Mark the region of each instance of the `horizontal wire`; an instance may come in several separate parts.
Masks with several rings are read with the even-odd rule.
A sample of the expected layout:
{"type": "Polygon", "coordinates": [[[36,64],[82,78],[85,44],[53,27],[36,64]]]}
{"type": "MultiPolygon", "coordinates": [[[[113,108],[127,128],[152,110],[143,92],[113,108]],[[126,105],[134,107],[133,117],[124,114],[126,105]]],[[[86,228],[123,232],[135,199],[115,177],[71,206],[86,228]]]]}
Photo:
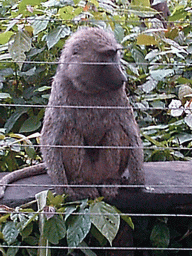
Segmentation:
{"type": "Polygon", "coordinates": [[[33,64],[55,64],[53,65],[58,64],[69,64],[80,65],[78,64],[83,65],[119,65],[119,63],[115,62],[65,62],[55,61],[51,62],[47,61],[19,61],[9,60],[11,61],[7,60],[1,60],[0,63],[16,63],[33,64]]]}
{"type": "Polygon", "coordinates": [[[18,245],[5,245],[1,244],[1,248],[11,248],[30,249],[53,249],[72,250],[76,250],[74,249],[83,250],[119,250],[123,251],[127,250],[131,250],[150,251],[188,251],[192,251],[192,248],[173,248],[175,247],[165,248],[147,247],[108,247],[97,247],[89,246],[91,247],[79,246],[75,247],[67,246],[54,246],[52,245],[46,246],[32,245],[34,246],[28,245],[30,246],[18,245]]]}
{"type": "MultiPolygon", "coordinates": [[[[77,23],[77,21],[78,20],[72,19],[74,20],[69,19],[65,19],[49,18],[30,17],[22,18],[16,18],[0,17],[0,21],[8,20],[11,21],[21,21],[25,22],[30,21],[41,21],[60,22],[66,22],[77,23]]],[[[107,23],[115,22],[116,23],[141,23],[144,19],[145,21],[145,23],[151,23],[151,20],[146,20],[149,19],[153,19],[155,15],[155,13],[153,17],[141,17],[141,20],[132,20],[128,19],[124,20],[106,20],[100,19],[96,21],[98,22],[103,21],[107,23]]],[[[192,24],[192,23],[190,20],[182,21],[184,20],[178,21],[179,20],[175,21],[163,20],[163,22],[165,22],[168,24],[174,24],[172,23],[181,24],[192,24]]],[[[78,23],[91,23],[94,21],[95,23],[95,20],[88,19],[86,20],[82,20],[78,21],[78,23]]],[[[121,9],[120,12],[122,13],[121,9]]],[[[124,14],[126,14],[125,11],[124,14]]],[[[161,19],[160,21],[162,22],[161,19]]],[[[155,22],[154,20],[153,23],[155,22]]],[[[130,11],[131,13],[131,10],[130,11]]],[[[158,24],[158,21],[157,22],[158,24]]]]}
{"type": "MultiPolygon", "coordinates": [[[[129,149],[138,149],[159,150],[187,150],[191,151],[192,149],[192,148],[185,147],[181,147],[161,146],[143,146],[139,147],[135,146],[115,146],[111,145],[107,146],[94,146],[76,145],[45,145],[31,144],[33,145],[25,144],[18,144],[16,140],[15,142],[11,142],[10,145],[7,141],[3,147],[1,144],[0,149],[4,149],[13,147],[17,146],[18,147],[28,147],[47,148],[57,148],[80,149],[113,149],[115,150],[120,149],[124,150],[129,149]]],[[[156,141],[158,142],[156,143],[162,143],[160,142],[156,141]]],[[[179,143],[179,138],[178,141],[179,143]]],[[[27,140],[27,137],[26,138],[27,140]]]]}
{"type": "MultiPolygon", "coordinates": [[[[121,213],[123,212],[117,213],[107,213],[109,212],[104,213],[84,212],[85,213],[79,212],[73,212],[69,214],[75,216],[93,215],[94,216],[120,216],[125,217],[123,216],[132,217],[177,217],[188,218],[192,218],[192,215],[190,214],[173,214],[155,213],[156,214],[148,213],[121,213]]],[[[36,211],[32,212],[26,211],[26,212],[22,210],[23,211],[17,210],[2,210],[0,205],[0,214],[6,214],[10,213],[15,214],[24,214],[37,215],[35,214],[41,215],[39,214],[46,215],[64,215],[67,213],[65,212],[48,212],[44,211],[38,212],[36,211]]]]}
{"type": "Polygon", "coordinates": [[[85,185],[86,184],[81,185],[77,185],[71,184],[63,185],[57,184],[59,185],[48,184],[50,185],[44,184],[13,184],[1,183],[0,181],[0,186],[4,186],[5,185],[8,187],[38,187],[61,188],[59,187],[64,188],[144,188],[148,191],[152,191],[155,188],[182,188],[185,186],[185,188],[192,188],[192,184],[188,185],[184,184],[184,185],[164,184],[166,185],[158,184],[154,184],[136,185],[117,185],[119,184],[111,185],[99,185],[95,184],[85,185]]]}
{"type": "Polygon", "coordinates": [[[127,106],[93,106],[95,105],[90,106],[84,105],[86,106],[80,105],[81,106],[73,105],[51,105],[27,104],[14,104],[4,103],[0,103],[0,107],[23,107],[46,108],[53,108],[72,109],[109,109],[116,110],[114,109],[124,110],[128,110],[132,109],[137,110],[175,110],[185,110],[192,111],[192,109],[188,108],[184,108],[183,106],[177,107],[149,107],[141,106],[143,107],[127,106]]]}
{"type": "MultiPolygon", "coordinates": [[[[119,65],[119,63],[109,62],[69,62],[51,61],[24,61],[4,60],[0,60],[0,63],[15,63],[32,64],[48,64],[52,65],[61,64],[66,64],[83,65],[106,65],[119,65]]],[[[139,63],[131,62],[127,62],[131,65],[143,65],[166,66],[176,66],[181,68],[184,67],[191,67],[192,65],[192,63],[160,63],[150,62],[152,63],[146,62],[137,62],[139,63]]],[[[127,48],[123,48],[123,50],[127,49],[128,50],[127,48]]]]}
{"type": "MultiPolygon", "coordinates": [[[[164,150],[168,149],[181,150],[191,150],[190,148],[186,147],[179,148],[177,147],[169,147],[163,146],[165,147],[159,146],[160,147],[155,146],[149,147],[143,147],[123,146],[115,146],[111,145],[107,146],[95,146],[75,145],[28,145],[30,144],[25,145],[19,144],[19,146],[24,147],[32,147],[30,146],[39,147],[62,148],[74,148],[95,149],[132,149],[136,148],[149,149],[153,149],[164,150]]],[[[129,107],[121,106],[72,106],[68,105],[66,106],[46,105],[42,105],[22,104],[0,104],[0,106],[9,107],[26,107],[47,108],[57,108],[78,109],[120,109],[118,110],[132,109],[132,107],[128,106],[129,107]]],[[[173,108],[164,108],[144,107],[133,107],[133,109],[138,110],[191,110],[189,109],[184,109],[172,107],[173,108]]],[[[7,143],[7,144],[0,147],[0,148],[4,149],[2,148],[10,147],[16,144],[17,143],[11,144],[11,145],[7,143]]]]}

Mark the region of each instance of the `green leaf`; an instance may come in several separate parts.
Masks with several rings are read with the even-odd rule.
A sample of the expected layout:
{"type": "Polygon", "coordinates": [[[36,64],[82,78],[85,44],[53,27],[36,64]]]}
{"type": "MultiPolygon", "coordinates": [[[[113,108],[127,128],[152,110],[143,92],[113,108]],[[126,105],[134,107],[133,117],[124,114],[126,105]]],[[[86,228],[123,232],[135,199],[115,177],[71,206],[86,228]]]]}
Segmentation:
{"type": "Polygon", "coordinates": [[[147,70],[147,65],[144,65],[148,63],[145,59],[145,57],[142,51],[139,47],[135,46],[133,46],[132,50],[131,48],[131,53],[136,63],[146,72],[147,70]]]}
{"type": "Polygon", "coordinates": [[[164,146],[163,142],[159,142],[156,140],[152,138],[146,134],[144,133],[141,134],[149,141],[153,144],[158,147],[164,147],[164,146]]]}
{"type": "Polygon", "coordinates": [[[148,93],[154,89],[155,89],[158,83],[158,81],[154,80],[150,75],[147,79],[147,81],[143,84],[141,85],[143,86],[141,86],[144,92],[148,93]]]}
{"type": "Polygon", "coordinates": [[[42,92],[48,90],[52,89],[51,88],[51,86],[43,86],[35,90],[36,91],[42,92]]]}
{"type": "Polygon", "coordinates": [[[132,0],[131,3],[132,5],[141,6],[146,6],[150,7],[150,1],[148,0],[132,0]]]}
{"type": "Polygon", "coordinates": [[[91,0],[89,1],[93,4],[98,8],[99,6],[99,4],[97,0],[91,0]]]}
{"type": "Polygon", "coordinates": [[[49,190],[47,196],[47,204],[57,208],[58,207],[60,207],[64,201],[65,200],[65,196],[63,195],[58,195],[54,196],[52,192],[49,190]]]}
{"type": "Polygon", "coordinates": [[[22,0],[20,4],[25,5],[30,5],[35,6],[33,5],[38,5],[43,1],[41,0],[22,0]]]}
{"type": "Polygon", "coordinates": [[[107,243],[108,241],[101,233],[93,224],[91,227],[91,233],[97,240],[102,247],[104,247],[107,243]]]}
{"type": "Polygon", "coordinates": [[[18,7],[19,9],[19,13],[21,13],[25,15],[26,10],[27,12],[26,6],[27,8],[27,5],[33,6],[38,5],[43,1],[41,0],[23,0],[19,3],[18,7]]]}
{"type": "Polygon", "coordinates": [[[114,206],[114,207],[118,214],[119,213],[120,213],[120,217],[134,230],[134,225],[132,221],[131,217],[129,217],[129,216],[125,214],[125,215],[117,208],[114,206]]]}
{"type": "Polygon", "coordinates": [[[124,36],[124,30],[122,26],[120,24],[116,23],[115,26],[114,33],[116,38],[118,42],[121,42],[123,40],[124,36]]]}
{"type": "Polygon", "coordinates": [[[66,229],[65,224],[61,216],[59,215],[54,215],[53,217],[47,220],[45,220],[43,234],[47,240],[53,244],[58,244],[61,239],[65,237],[66,233],[66,229]]]}
{"type": "Polygon", "coordinates": [[[63,195],[56,195],[52,201],[51,200],[51,205],[56,206],[54,207],[58,207],[61,206],[64,201],[64,199],[63,195]]]}
{"type": "MultiPolygon", "coordinates": [[[[32,248],[27,248],[26,250],[29,256],[36,256],[41,254],[38,254],[37,249],[32,249],[34,248],[30,249],[32,248]]],[[[49,254],[48,256],[50,256],[49,254]]],[[[47,255],[46,254],[46,256],[47,256],[47,255]]]]}
{"type": "Polygon", "coordinates": [[[33,236],[29,236],[23,239],[23,241],[29,245],[33,245],[33,246],[38,244],[38,238],[33,236]]]}
{"type": "Polygon", "coordinates": [[[33,224],[30,222],[26,227],[25,229],[24,227],[24,229],[20,231],[22,238],[23,239],[27,237],[32,233],[33,229],[33,224]]]}
{"type": "Polygon", "coordinates": [[[157,70],[151,70],[150,73],[151,77],[156,80],[159,81],[161,81],[165,78],[170,76],[174,74],[174,70],[172,69],[161,69],[157,70]]]}
{"type": "Polygon", "coordinates": [[[132,221],[131,217],[130,217],[126,215],[121,214],[121,218],[134,230],[134,223],[132,221]]]}
{"type": "Polygon", "coordinates": [[[192,79],[188,79],[183,77],[178,77],[177,80],[178,83],[181,84],[191,83],[192,85],[192,79]]]}
{"type": "Polygon", "coordinates": [[[180,142],[178,143],[181,144],[191,141],[192,141],[192,134],[188,133],[180,133],[176,136],[176,140],[180,142]]]}
{"type": "MultiPolygon", "coordinates": [[[[55,0],[51,0],[47,1],[44,3],[41,4],[45,7],[49,7],[47,8],[51,7],[55,7],[60,8],[66,5],[73,5],[74,3],[74,1],[72,0],[59,0],[61,1],[55,0]]],[[[79,0],[78,1],[79,3],[79,0]]]]}
{"type": "Polygon", "coordinates": [[[47,43],[49,49],[53,47],[60,39],[61,38],[63,38],[69,35],[70,33],[70,28],[66,26],[59,26],[54,29],[48,34],[46,39],[47,43]]]}
{"type": "Polygon", "coordinates": [[[155,50],[151,50],[145,57],[145,59],[150,61],[156,58],[160,53],[156,48],[155,50]]]}
{"type": "Polygon", "coordinates": [[[130,6],[132,7],[129,9],[129,12],[132,14],[134,14],[140,17],[144,18],[147,17],[145,18],[153,17],[156,13],[157,15],[157,11],[148,6],[136,5],[131,4],[130,6]]]}
{"type": "Polygon", "coordinates": [[[28,210],[28,213],[22,213],[22,212],[18,214],[19,213],[12,213],[10,217],[15,223],[16,225],[16,227],[20,232],[24,230],[26,231],[24,232],[29,232],[29,230],[25,230],[27,227],[27,226],[32,224],[32,221],[37,220],[38,214],[39,213],[29,212],[28,210]]]}
{"type": "Polygon", "coordinates": [[[5,77],[10,76],[14,74],[14,72],[12,68],[4,68],[6,69],[1,69],[0,72],[0,76],[4,76],[5,77]]]}
{"type": "Polygon", "coordinates": [[[61,19],[66,20],[72,19],[74,17],[73,12],[74,8],[71,6],[66,6],[62,8],[61,7],[58,13],[60,15],[61,19]]]}
{"type": "Polygon", "coordinates": [[[21,151],[21,147],[19,143],[17,143],[17,140],[13,138],[7,137],[5,140],[8,146],[11,146],[11,150],[16,152],[20,152],[21,151]]]}
{"type": "Polygon", "coordinates": [[[14,17],[15,19],[9,21],[9,23],[6,29],[6,31],[8,31],[12,29],[18,22],[19,19],[22,18],[22,14],[21,14],[16,17],[14,17]]]}
{"type": "MultiPolygon", "coordinates": [[[[6,222],[9,217],[10,217],[10,213],[3,215],[0,217],[0,223],[5,222],[6,222]]],[[[0,231],[0,233],[1,233],[1,232],[0,231]]]]}
{"type": "Polygon", "coordinates": [[[192,128],[192,114],[188,114],[184,119],[185,123],[191,128],[192,128]]]}
{"type": "Polygon", "coordinates": [[[36,17],[36,18],[32,25],[33,29],[33,31],[34,35],[40,34],[38,33],[46,29],[49,22],[49,18],[46,16],[38,16],[40,17],[36,17]]]}
{"type": "Polygon", "coordinates": [[[138,68],[133,64],[130,63],[122,59],[121,62],[122,64],[134,74],[137,76],[139,76],[138,68]]]}
{"type": "Polygon", "coordinates": [[[1,33],[0,36],[0,44],[5,44],[9,41],[10,37],[14,34],[12,31],[6,31],[8,32],[1,33]]]}
{"type": "Polygon", "coordinates": [[[37,116],[32,116],[30,117],[26,120],[25,121],[22,125],[19,131],[19,132],[23,133],[24,132],[32,132],[38,130],[41,126],[41,122],[37,116]]]}
{"type": "Polygon", "coordinates": [[[76,211],[77,207],[78,206],[72,206],[74,205],[66,207],[65,212],[65,222],[69,216],[75,211],[76,211]]]}
{"type": "Polygon", "coordinates": [[[85,249],[81,249],[81,250],[85,255],[86,256],[98,256],[91,250],[87,248],[89,248],[87,244],[83,241],[82,241],[79,246],[82,247],[88,247],[85,249]]]}
{"type": "Polygon", "coordinates": [[[171,16],[169,17],[169,21],[177,21],[181,19],[185,19],[188,14],[188,13],[189,12],[185,11],[184,6],[180,5],[178,7],[177,5],[173,12],[171,16]]]}
{"type": "Polygon", "coordinates": [[[36,152],[33,146],[26,145],[28,146],[25,147],[25,151],[28,156],[32,159],[34,159],[36,155],[36,152]]]}
{"type": "Polygon", "coordinates": [[[0,251],[2,254],[2,256],[7,256],[7,255],[3,248],[0,247],[0,251]]]}
{"type": "Polygon", "coordinates": [[[109,242],[112,246],[112,242],[116,235],[119,229],[120,221],[120,216],[115,209],[115,208],[110,205],[105,203],[106,202],[95,202],[97,203],[91,205],[90,208],[90,215],[91,221],[94,225],[100,232],[109,242]]]}
{"type": "Polygon", "coordinates": [[[22,115],[28,111],[28,108],[17,108],[15,112],[10,116],[6,123],[4,127],[6,128],[6,132],[8,133],[12,128],[16,122],[22,115]]]}
{"type": "Polygon", "coordinates": [[[37,201],[38,209],[39,211],[43,209],[46,205],[47,199],[48,190],[44,190],[46,191],[42,191],[36,194],[35,197],[37,201]]]}
{"type": "Polygon", "coordinates": [[[4,239],[7,243],[9,245],[16,241],[17,237],[19,233],[19,231],[17,230],[14,222],[7,222],[4,227],[2,231],[4,238],[4,239]]]}
{"type": "Polygon", "coordinates": [[[30,76],[34,76],[36,73],[36,67],[34,67],[24,72],[19,72],[19,75],[25,77],[26,76],[28,80],[29,75],[30,76]]]}
{"type": "MultiPolygon", "coordinates": [[[[40,211],[46,206],[47,198],[48,190],[44,190],[46,191],[42,191],[36,194],[35,197],[37,201],[38,211],[40,211]]],[[[41,235],[42,238],[43,229],[45,218],[42,214],[40,214],[39,219],[39,227],[41,235]]]]}
{"type": "MultiPolygon", "coordinates": [[[[44,225],[46,220],[46,216],[45,218],[44,214],[39,214],[39,229],[40,233],[38,245],[43,247],[47,247],[48,245],[48,241],[44,235],[44,225]]],[[[36,201],[37,199],[38,212],[41,212],[46,205],[47,199],[48,190],[47,190],[40,192],[35,195],[36,201]]],[[[49,249],[45,248],[40,248],[39,251],[38,255],[43,256],[50,256],[51,254],[49,249]]]]}
{"type": "Polygon", "coordinates": [[[110,13],[114,11],[114,9],[118,6],[115,5],[113,1],[109,0],[102,0],[98,1],[99,3],[99,7],[105,10],[105,11],[110,13]]]}
{"type": "Polygon", "coordinates": [[[169,229],[165,223],[157,223],[159,224],[155,225],[151,233],[150,238],[150,239],[152,246],[159,248],[167,248],[170,242],[170,234],[169,229]]]}
{"type": "Polygon", "coordinates": [[[172,47],[172,52],[177,54],[179,52],[183,53],[188,54],[186,50],[185,50],[183,46],[182,46],[178,43],[176,41],[172,40],[169,38],[162,38],[161,40],[172,47]]]}
{"type": "Polygon", "coordinates": [[[137,44],[142,45],[157,45],[157,42],[153,36],[145,35],[146,34],[141,34],[137,36],[137,44]]]}
{"type": "Polygon", "coordinates": [[[8,93],[0,93],[0,101],[2,99],[11,98],[10,94],[8,93]]]}
{"type": "Polygon", "coordinates": [[[4,233],[0,232],[0,239],[3,240],[3,234],[4,233]]]}
{"type": "Polygon", "coordinates": [[[153,5],[157,5],[157,4],[165,2],[165,0],[154,0],[153,3],[153,5]]]}
{"type": "Polygon", "coordinates": [[[7,256],[15,256],[19,250],[19,248],[20,244],[22,243],[18,242],[13,244],[15,245],[13,246],[17,246],[19,247],[10,248],[8,248],[6,255],[7,256]]]}
{"type": "Polygon", "coordinates": [[[87,235],[89,232],[91,228],[91,222],[89,214],[89,209],[81,209],[77,212],[81,215],[70,216],[67,221],[68,228],[67,231],[67,242],[69,247],[77,247],[83,240],[87,235]]]}
{"type": "Polygon", "coordinates": [[[49,190],[47,194],[47,201],[48,205],[50,205],[52,200],[54,199],[54,197],[53,193],[49,190]]]}
{"type": "Polygon", "coordinates": [[[11,39],[11,40],[8,45],[8,49],[11,56],[14,61],[18,62],[18,64],[21,70],[22,65],[23,65],[22,61],[25,61],[26,57],[25,52],[29,51],[31,47],[31,39],[29,35],[26,31],[19,30],[11,39]]]}

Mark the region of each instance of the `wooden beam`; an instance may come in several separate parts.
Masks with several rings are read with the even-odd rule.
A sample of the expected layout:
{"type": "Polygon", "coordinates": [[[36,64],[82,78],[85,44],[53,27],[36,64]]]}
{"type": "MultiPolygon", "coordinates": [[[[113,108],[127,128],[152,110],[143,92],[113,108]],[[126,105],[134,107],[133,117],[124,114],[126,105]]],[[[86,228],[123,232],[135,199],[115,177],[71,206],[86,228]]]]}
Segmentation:
{"type": "MultiPolygon", "coordinates": [[[[149,213],[184,212],[189,212],[192,208],[192,161],[184,162],[176,161],[174,162],[153,162],[145,163],[144,165],[146,176],[146,184],[144,188],[137,190],[129,188],[121,188],[118,196],[114,199],[110,199],[107,201],[120,209],[127,212],[149,213]]],[[[14,207],[34,199],[35,194],[43,190],[51,188],[51,179],[45,174],[36,176],[26,178],[13,183],[17,186],[11,186],[7,188],[4,198],[0,199],[0,204],[4,204],[9,206],[14,207]],[[21,186],[27,184],[38,185],[36,186],[21,186]],[[50,186],[46,187],[42,187],[46,184],[50,186]]],[[[6,174],[4,173],[0,173],[0,178],[6,174]]]]}

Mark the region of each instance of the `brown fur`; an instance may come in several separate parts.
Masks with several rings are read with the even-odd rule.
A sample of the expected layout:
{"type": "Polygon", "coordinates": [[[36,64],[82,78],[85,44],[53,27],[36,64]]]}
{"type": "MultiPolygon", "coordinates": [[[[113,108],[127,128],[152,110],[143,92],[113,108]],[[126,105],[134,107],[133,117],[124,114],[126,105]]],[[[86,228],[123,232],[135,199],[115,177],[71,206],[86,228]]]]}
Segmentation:
{"type": "MultiPolygon", "coordinates": [[[[62,108],[64,106],[119,106],[130,107],[125,91],[124,84],[126,78],[120,67],[120,55],[119,50],[121,47],[116,41],[112,33],[96,28],[83,28],[74,33],[71,38],[67,41],[61,55],[60,62],[65,62],[65,64],[60,64],[53,80],[52,89],[47,110],[46,108],[41,140],[43,158],[48,169],[48,172],[54,184],[112,184],[121,183],[121,177],[125,170],[129,170],[129,182],[132,184],[144,184],[143,157],[138,127],[135,121],[132,109],[109,109],[87,108],[83,109],[75,108],[62,108]],[[113,149],[67,148],[55,148],[54,145],[59,146],[74,145],[85,146],[130,146],[134,149],[113,149]],[[116,65],[91,65],[91,62],[112,62],[116,65]],[[61,108],[56,108],[50,106],[58,104],[61,108]],[[89,65],[82,65],[81,62],[89,62],[89,65]]],[[[96,188],[89,188],[85,189],[68,189],[66,192],[81,198],[86,196],[93,197],[100,195],[96,188]]],[[[112,190],[103,189],[101,193],[103,195],[111,194],[112,190]]],[[[62,193],[64,189],[58,188],[57,192],[62,193]]]]}

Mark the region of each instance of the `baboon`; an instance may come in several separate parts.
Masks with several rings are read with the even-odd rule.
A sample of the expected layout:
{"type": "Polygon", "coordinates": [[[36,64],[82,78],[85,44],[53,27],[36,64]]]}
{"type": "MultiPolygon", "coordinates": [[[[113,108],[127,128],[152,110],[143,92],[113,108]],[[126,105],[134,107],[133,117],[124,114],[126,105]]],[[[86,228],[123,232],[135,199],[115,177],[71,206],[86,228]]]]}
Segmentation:
{"type": "MultiPolygon", "coordinates": [[[[163,2],[159,2],[154,0],[149,0],[150,4],[151,8],[152,8],[157,11],[159,12],[155,15],[155,19],[156,18],[162,21],[164,28],[167,28],[167,23],[166,21],[169,15],[170,16],[171,14],[169,8],[167,4],[167,1],[165,0],[163,2]]],[[[128,0],[130,4],[132,1],[132,0],[128,0]]]]}
{"type": "MultiPolygon", "coordinates": [[[[41,138],[42,147],[41,147],[44,163],[16,171],[5,176],[0,181],[0,198],[3,197],[6,184],[23,178],[46,172],[45,165],[52,180],[54,185],[85,184],[121,184],[125,180],[121,177],[125,172],[129,173],[128,184],[144,184],[143,155],[139,130],[134,117],[133,111],[126,96],[125,87],[126,77],[121,68],[120,61],[120,51],[123,47],[117,43],[113,34],[102,29],[85,27],[80,29],[75,33],[67,41],[62,52],[55,77],[53,78],[52,89],[49,101],[45,114],[41,138]],[[106,148],[98,148],[102,146],[106,148]]],[[[58,186],[55,192],[60,193],[65,192],[69,194],[71,199],[100,196],[111,197],[117,194],[117,190],[91,188],[85,189],[64,189],[58,186]]]]}
{"type": "MultiPolygon", "coordinates": [[[[59,65],[53,81],[53,86],[48,107],[45,114],[45,119],[42,134],[42,144],[52,147],[42,147],[42,151],[45,163],[22,169],[9,174],[3,177],[0,181],[2,185],[0,188],[0,198],[4,197],[4,192],[7,184],[23,178],[46,172],[45,165],[48,169],[48,172],[52,179],[54,184],[96,184],[119,183],[124,172],[129,171],[129,184],[144,184],[143,157],[138,128],[134,118],[133,113],[125,93],[124,83],[126,78],[121,69],[120,64],[120,55],[119,51],[121,47],[116,41],[112,34],[103,30],[94,28],[84,28],[75,33],[67,42],[61,55],[60,62],[67,62],[59,65]],[[127,107],[130,109],[109,109],[95,108],[83,109],[62,107],[67,105],[76,106],[118,106],[127,107]],[[134,148],[130,149],[116,149],[82,148],[85,146],[129,146],[134,148]],[[57,146],[78,145],[83,147],[81,148],[54,148],[54,144],[57,146]],[[115,65],[95,65],[90,63],[93,62],[113,62],[115,65]],[[51,108],[52,105],[61,105],[62,108],[51,108]],[[89,65],[81,64],[83,62],[89,62],[89,65]]],[[[156,4],[154,0],[150,0],[151,7],[159,11],[162,19],[167,18],[170,14],[166,1],[156,4]]],[[[57,192],[61,193],[62,189],[57,188],[57,192]]],[[[98,190],[94,193],[98,195],[98,190]]]]}
{"type": "MultiPolygon", "coordinates": [[[[53,80],[51,93],[45,114],[41,137],[42,151],[43,158],[53,183],[57,185],[70,184],[120,184],[125,171],[129,171],[129,184],[144,184],[143,155],[138,127],[135,120],[133,112],[126,95],[125,88],[126,77],[121,68],[120,61],[120,51],[123,47],[118,44],[112,32],[97,28],[84,27],[80,29],[69,38],[65,45],[60,58],[60,62],[53,80]],[[121,147],[132,147],[127,150],[121,147]],[[101,145],[109,148],[99,148],[101,145]],[[123,107],[118,109],[114,107],[123,107]]],[[[69,193],[81,198],[87,196],[91,198],[97,196],[111,194],[112,190],[92,188],[84,189],[72,189],[64,190],[69,193]]],[[[63,188],[57,187],[57,193],[64,193],[63,188]]]]}

